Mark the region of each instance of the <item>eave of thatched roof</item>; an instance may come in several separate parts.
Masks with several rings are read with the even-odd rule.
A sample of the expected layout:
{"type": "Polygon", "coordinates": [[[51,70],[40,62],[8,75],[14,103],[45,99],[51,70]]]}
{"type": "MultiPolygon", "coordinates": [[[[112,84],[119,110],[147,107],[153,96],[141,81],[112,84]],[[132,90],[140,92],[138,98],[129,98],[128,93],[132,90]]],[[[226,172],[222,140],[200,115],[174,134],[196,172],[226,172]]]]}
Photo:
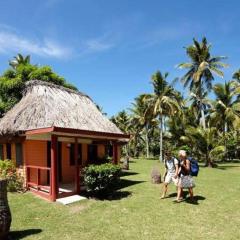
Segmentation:
{"type": "Polygon", "coordinates": [[[12,135],[16,135],[20,132],[24,133],[29,130],[56,127],[64,129],[68,129],[90,131],[97,133],[117,134],[116,136],[124,135],[110,120],[99,111],[93,102],[90,97],[80,92],[69,89],[64,87],[41,81],[36,80],[30,81],[26,84],[26,88],[21,101],[12,108],[0,121],[0,136],[12,135]]]}

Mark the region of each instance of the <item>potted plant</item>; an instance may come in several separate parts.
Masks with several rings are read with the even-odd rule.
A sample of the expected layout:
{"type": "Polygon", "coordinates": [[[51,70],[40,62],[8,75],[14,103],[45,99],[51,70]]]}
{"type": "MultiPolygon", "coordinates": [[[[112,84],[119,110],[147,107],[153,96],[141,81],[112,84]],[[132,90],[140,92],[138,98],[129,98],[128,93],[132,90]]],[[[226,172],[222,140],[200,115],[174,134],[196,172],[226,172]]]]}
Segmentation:
{"type": "Polygon", "coordinates": [[[10,165],[7,161],[11,162],[9,160],[1,161],[0,159],[0,239],[3,240],[8,239],[9,229],[10,231],[11,221],[12,221],[10,209],[8,204],[7,193],[7,188],[9,172],[11,175],[12,167],[8,168],[10,165]]]}

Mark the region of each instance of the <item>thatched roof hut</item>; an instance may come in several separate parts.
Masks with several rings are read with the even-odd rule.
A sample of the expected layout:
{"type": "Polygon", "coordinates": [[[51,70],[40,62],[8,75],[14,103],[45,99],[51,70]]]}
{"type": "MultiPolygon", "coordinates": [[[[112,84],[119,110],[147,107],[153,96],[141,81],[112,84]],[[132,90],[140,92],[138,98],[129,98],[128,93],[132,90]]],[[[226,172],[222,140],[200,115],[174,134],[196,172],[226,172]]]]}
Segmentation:
{"type": "Polygon", "coordinates": [[[109,119],[100,112],[90,97],[80,92],[69,89],[64,87],[41,81],[35,80],[26,83],[26,89],[20,102],[13,107],[0,121],[0,136],[10,136],[16,135],[15,136],[28,130],[47,128],[52,127],[73,129],[111,134],[124,135],[109,119]]]}

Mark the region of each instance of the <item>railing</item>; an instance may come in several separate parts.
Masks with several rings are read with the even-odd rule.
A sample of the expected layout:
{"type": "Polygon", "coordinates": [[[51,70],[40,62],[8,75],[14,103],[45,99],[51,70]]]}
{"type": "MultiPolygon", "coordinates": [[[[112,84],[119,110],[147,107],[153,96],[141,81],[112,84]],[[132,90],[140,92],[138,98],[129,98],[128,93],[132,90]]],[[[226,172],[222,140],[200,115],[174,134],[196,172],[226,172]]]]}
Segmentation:
{"type": "Polygon", "coordinates": [[[49,198],[51,195],[51,168],[49,167],[44,167],[29,165],[27,165],[26,168],[26,174],[27,178],[26,181],[27,187],[28,189],[36,191],[41,196],[49,198]],[[47,173],[46,176],[49,176],[49,185],[47,185],[41,184],[42,177],[41,173],[44,171],[48,172],[47,173]],[[36,182],[31,179],[35,178],[36,180],[36,182]]]}

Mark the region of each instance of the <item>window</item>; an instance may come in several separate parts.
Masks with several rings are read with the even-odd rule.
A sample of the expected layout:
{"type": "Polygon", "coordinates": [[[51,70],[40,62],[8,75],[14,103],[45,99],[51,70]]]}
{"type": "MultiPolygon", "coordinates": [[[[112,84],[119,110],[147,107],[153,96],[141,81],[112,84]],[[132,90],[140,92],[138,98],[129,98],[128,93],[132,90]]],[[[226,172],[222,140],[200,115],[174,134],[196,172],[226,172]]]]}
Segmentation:
{"type": "Polygon", "coordinates": [[[15,144],[16,150],[16,166],[18,167],[23,165],[23,156],[22,145],[21,143],[17,143],[15,144]]]}
{"type": "Polygon", "coordinates": [[[3,144],[0,144],[0,160],[3,160],[4,159],[3,152],[3,144]]]}
{"type": "Polygon", "coordinates": [[[6,144],[7,152],[7,159],[11,159],[12,158],[11,155],[11,144],[9,143],[6,144]]]}
{"type": "MultiPolygon", "coordinates": [[[[70,166],[74,166],[75,164],[75,154],[74,145],[76,144],[72,143],[71,143],[69,151],[70,165],[70,166]]],[[[78,144],[78,164],[81,165],[82,163],[82,145],[80,144],[78,144]]]]}

